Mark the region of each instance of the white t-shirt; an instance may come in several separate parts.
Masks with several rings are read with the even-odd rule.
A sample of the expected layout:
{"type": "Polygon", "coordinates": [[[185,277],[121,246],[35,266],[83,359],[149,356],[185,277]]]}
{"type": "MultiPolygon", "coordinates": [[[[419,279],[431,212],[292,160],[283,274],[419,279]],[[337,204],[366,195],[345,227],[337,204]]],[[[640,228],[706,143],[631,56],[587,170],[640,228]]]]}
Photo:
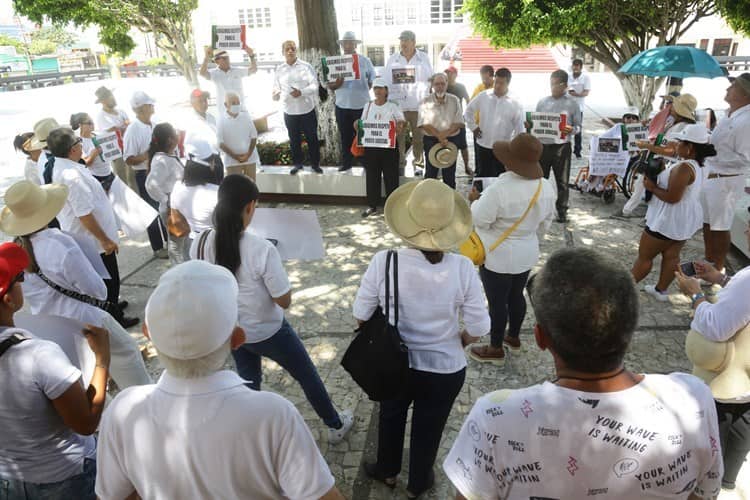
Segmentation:
{"type": "Polygon", "coordinates": [[[99,131],[104,132],[108,131],[114,127],[119,130],[121,130],[129,120],[128,115],[123,111],[119,109],[114,109],[115,113],[109,113],[101,109],[96,117],[96,130],[99,131]]]}
{"type": "MultiPolygon", "coordinates": [[[[219,123],[217,129],[218,144],[223,144],[236,154],[242,154],[246,153],[253,139],[257,139],[258,134],[251,117],[246,110],[242,110],[235,118],[227,114],[219,123]]],[[[225,167],[240,164],[236,160],[222,150],[222,160],[225,167]]],[[[244,163],[260,163],[257,146],[253,151],[249,159],[244,163]]]]}
{"type": "MultiPolygon", "coordinates": [[[[271,299],[283,296],[292,289],[279,254],[274,245],[267,240],[246,231],[240,239],[241,264],[235,275],[239,286],[238,305],[238,323],[245,331],[247,343],[256,343],[267,339],[274,335],[281,327],[284,317],[283,309],[271,299]]],[[[215,264],[215,231],[211,231],[206,239],[205,250],[205,260],[215,264]]],[[[200,236],[193,241],[190,251],[191,259],[197,259],[200,236]]]]}
{"type": "MultiPolygon", "coordinates": [[[[572,71],[570,71],[568,79],[568,88],[573,90],[578,93],[581,93],[585,90],[591,90],[591,83],[589,75],[585,73],[581,72],[578,77],[574,77],[572,71]]],[[[585,101],[585,97],[571,96],[578,102],[580,110],[583,111],[585,101]]]]}
{"type": "MultiPolygon", "coordinates": [[[[31,338],[12,347],[0,357],[0,380],[4,380],[0,398],[0,474],[0,478],[21,480],[25,482],[46,483],[62,481],[82,472],[84,458],[95,458],[96,442],[93,436],[81,436],[66,426],[50,401],[56,399],[81,379],[81,373],[70,361],[58,345],[46,340],[31,338]]],[[[32,333],[16,328],[10,328],[0,331],[0,342],[17,332],[33,338],[32,333]]]]}
{"type": "Polygon", "coordinates": [[[225,96],[227,92],[233,92],[239,96],[240,102],[244,102],[243,78],[248,75],[248,69],[231,67],[225,72],[217,67],[208,70],[210,79],[216,86],[216,102],[220,110],[224,108],[225,96]]]}
{"type": "Polygon", "coordinates": [[[196,141],[202,141],[208,143],[216,154],[220,153],[217,138],[217,125],[215,117],[211,114],[207,113],[203,116],[193,111],[191,118],[188,122],[186,134],[184,142],[187,145],[196,141]]]}
{"type": "Polygon", "coordinates": [[[397,102],[387,101],[382,105],[377,105],[374,100],[371,102],[365,105],[361,117],[362,120],[380,121],[389,121],[402,122],[406,120],[397,102]]]}
{"type": "Polygon", "coordinates": [[[712,498],[719,493],[723,469],[715,404],[707,386],[697,378],[687,374],[675,373],[667,375],[648,375],[635,387],[612,393],[587,393],[560,387],[549,382],[518,390],[500,390],[481,397],[468,415],[443,465],[446,474],[462,495],[468,498],[496,499],[505,498],[583,499],[587,498],[624,500],[658,498],[687,499],[693,491],[702,498],[712,498]]]}
{"type": "MultiPolygon", "coordinates": [[[[136,118],[128,127],[125,132],[123,138],[123,159],[126,161],[128,157],[138,156],[148,151],[152,140],[153,124],[147,124],[136,118]]],[[[131,166],[134,170],[147,170],[148,166],[148,159],[142,162],[131,166]]]]}
{"type": "Polygon", "coordinates": [[[182,164],[176,156],[168,155],[162,152],[157,152],[153,157],[151,163],[151,167],[145,183],[145,187],[148,194],[161,205],[165,206],[168,201],[169,195],[173,190],[176,183],[183,179],[184,172],[184,168],[182,164]]]}
{"type": "MultiPolygon", "coordinates": [[[[112,170],[110,164],[102,159],[101,155],[97,155],[92,164],[87,167],[94,176],[107,176],[112,173],[112,170]]],[[[92,138],[86,138],[82,137],[83,156],[87,157],[91,155],[93,151],[97,148],[92,138]]]]}
{"type": "MultiPolygon", "coordinates": [[[[42,179],[40,178],[38,165],[37,161],[32,160],[31,158],[27,158],[25,162],[24,169],[24,178],[28,181],[38,185],[42,185],[42,179]]],[[[44,153],[41,154],[44,156],[44,153]]]]}
{"type": "Polygon", "coordinates": [[[136,386],[123,390],[106,409],[102,418],[97,459],[96,494],[103,500],[121,500],[136,490],[141,498],[156,500],[206,498],[269,500],[274,499],[318,499],[334,487],[334,479],[301,415],[290,402],[273,393],[249,390],[235,372],[223,371],[198,379],[177,379],[165,371],[155,385],[136,386]]]}
{"type": "Polygon", "coordinates": [[[85,166],[67,159],[56,157],[52,179],[53,182],[67,185],[69,189],[68,197],[57,217],[62,230],[87,238],[92,242],[97,249],[103,250],[98,240],[84,227],[79,218],[89,214],[93,215],[104,233],[115,243],[119,242],[117,221],[111,204],[106,193],[99,182],[85,166]]]}
{"type": "Polygon", "coordinates": [[[218,185],[210,183],[194,186],[187,186],[182,182],[177,182],[174,187],[170,197],[170,207],[180,212],[185,218],[190,228],[190,238],[195,238],[200,232],[213,227],[213,213],[218,200],[218,185]]]}

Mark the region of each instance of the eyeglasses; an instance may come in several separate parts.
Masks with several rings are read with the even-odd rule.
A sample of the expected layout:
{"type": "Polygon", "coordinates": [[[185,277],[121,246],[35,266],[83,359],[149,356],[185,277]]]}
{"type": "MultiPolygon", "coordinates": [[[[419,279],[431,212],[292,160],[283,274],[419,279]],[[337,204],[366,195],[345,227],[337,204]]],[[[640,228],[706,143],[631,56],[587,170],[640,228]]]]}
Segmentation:
{"type": "Polygon", "coordinates": [[[2,299],[13,287],[16,283],[19,283],[24,282],[25,278],[25,273],[22,271],[12,279],[7,288],[1,295],[0,293],[0,299],[2,299]]]}
{"type": "Polygon", "coordinates": [[[76,146],[80,144],[82,144],[82,137],[81,139],[80,137],[76,139],[71,146],[71,149],[76,146]]]}

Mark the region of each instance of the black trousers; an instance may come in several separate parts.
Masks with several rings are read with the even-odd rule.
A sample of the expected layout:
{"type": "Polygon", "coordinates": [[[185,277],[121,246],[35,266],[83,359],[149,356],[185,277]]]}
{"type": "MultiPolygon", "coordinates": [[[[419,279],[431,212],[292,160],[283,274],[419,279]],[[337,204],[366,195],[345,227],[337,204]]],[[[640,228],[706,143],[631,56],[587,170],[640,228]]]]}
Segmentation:
{"type": "MultiPolygon", "coordinates": [[[[438,171],[440,171],[444,183],[454,189],[456,185],[455,179],[456,169],[456,163],[454,162],[451,166],[440,169],[432,165],[429,159],[429,150],[439,142],[434,136],[424,135],[423,139],[425,162],[425,167],[424,178],[437,178],[438,171]]],[[[457,144],[457,136],[447,138],[450,142],[457,144]]]]}
{"type": "MultiPolygon", "coordinates": [[[[159,216],[147,227],[147,232],[151,247],[154,252],[164,248],[164,243],[167,239],[167,234],[166,229],[162,224],[159,216]]],[[[146,190],[145,185],[147,174],[147,170],[137,170],[135,173],[135,178],[139,193],[142,199],[146,201],[150,205],[158,212],[159,208],[158,202],[152,199],[146,190]]]]}
{"type": "Polygon", "coordinates": [[[356,132],[353,125],[355,121],[361,118],[363,109],[348,109],[335,106],[335,116],[340,135],[342,155],[342,166],[346,168],[351,168],[354,159],[350,149],[356,132]]]}
{"type": "MultiPolygon", "coordinates": [[[[580,131],[574,136],[574,145],[573,152],[576,156],[580,156],[582,149],[582,126],[580,131]]],[[[579,123],[583,124],[583,112],[581,111],[579,115],[580,120],[579,123]]]]}
{"type": "MultiPolygon", "coordinates": [[[[113,252],[108,255],[104,253],[100,254],[103,263],[110,276],[110,279],[104,281],[107,291],[107,301],[117,304],[119,300],[120,288],[121,287],[119,269],[116,252],[113,252]]],[[[119,317],[114,318],[117,320],[121,319],[122,313],[120,310],[119,317]]]]}
{"type": "Polygon", "coordinates": [[[571,145],[569,141],[563,144],[544,144],[543,147],[542,157],[540,161],[545,178],[549,178],[550,171],[554,171],[557,190],[556,208],[559,216],[567,213],[569,196],[569,183],[571,163],[571,145]]]}
{"type": "Polygon", "coordinates": [[[477,154],[476,159],[476,177],[496,177],[505,172],[506,170],[505,166],[495,156],[492,149],[482,147],[477,142],[475,150],[477,154]]]}
{"type": "Polygon", "coordinates": [[[480,265],[479,272],[488,302],[491,321],[491,347],[502,347],[506,328],[509,324],[508,337],[518,338],[527,308],[526,301],[523,293],[530,271],[518,274],[496,273],[480,265]]]}
{"type": "Polygon", "coordinates": [[[722,481],[722,487],[729,489],[734,489],[736,479],[742,465],[750,450],[750,403],[724,403],[716,402],[719,430],[724,466],[724,475],[722,481]]]}
{"type": "Polygon", "coordinates": [[[427,487],[432,469],[436,458],[443,431],[454,402],[464,383],[466,368],[454,373],[444,374],[410,369],[410,399],[384,401],[380,403],[377,460],[378,471],[389,477],[397,475],[401,470],[405,430],[408,408],[413,403],[410,445],[408,490],[412,492],[421,492],[427,487]]]}
{"type": "Polygon", "coordinates": [[[364,159],[366,178],[366,193],[368,206],[375,208],[380,203],[381,197],[381,176],[385,185],[386,198],[399,186],[399,153],[398,148],[375,148],[367,147],[365,151],[364,159]]]}
{"type": "Polygon", "coordinates": [[[302,167],[303,163],[302,139],[303,133],[308,144],[311,166],[319,167],[320,161],[320,149],[317,131],[317,116],[314,109],[308,113],[300,115],[291,115],[284,112],[284,120],[288,133],[293,165],[302,167]]]}

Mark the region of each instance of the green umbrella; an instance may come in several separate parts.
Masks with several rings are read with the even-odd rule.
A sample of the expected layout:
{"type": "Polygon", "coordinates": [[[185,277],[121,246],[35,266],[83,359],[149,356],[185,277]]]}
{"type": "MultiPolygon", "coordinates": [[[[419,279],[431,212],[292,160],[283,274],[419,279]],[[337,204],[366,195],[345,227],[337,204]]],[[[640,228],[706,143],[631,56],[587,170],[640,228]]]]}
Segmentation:
{"type": "Polygon", "coordinates": [[[643,51],[630,59],[619,69],[620,73],[642,75],[653,77],[669,77],[682,78],[691,77],[712,78],[721,77],[726,75],[716,59],[703,50],[688,46],[662,46],[643,51]]]}

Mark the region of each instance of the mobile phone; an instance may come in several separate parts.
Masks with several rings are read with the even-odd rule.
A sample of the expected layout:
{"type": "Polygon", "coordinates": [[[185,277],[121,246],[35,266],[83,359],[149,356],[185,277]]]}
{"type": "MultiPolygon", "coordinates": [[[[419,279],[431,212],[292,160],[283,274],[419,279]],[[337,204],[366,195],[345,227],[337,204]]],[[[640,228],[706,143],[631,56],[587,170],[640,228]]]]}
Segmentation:
{"type": "Polygon", "coordinates": [[[473,181],[473,186],[480,194],[483,190],[483,182],[481,179],[477,179],[473,181]]]}
{"type": "Polygon", "coordinates": [[[696,272],[695,267],[693,262],[682,262],[684,263],[680,263],[680,269],[683,274],[690,277],[691,276],[695,276],[696,272]]]}

